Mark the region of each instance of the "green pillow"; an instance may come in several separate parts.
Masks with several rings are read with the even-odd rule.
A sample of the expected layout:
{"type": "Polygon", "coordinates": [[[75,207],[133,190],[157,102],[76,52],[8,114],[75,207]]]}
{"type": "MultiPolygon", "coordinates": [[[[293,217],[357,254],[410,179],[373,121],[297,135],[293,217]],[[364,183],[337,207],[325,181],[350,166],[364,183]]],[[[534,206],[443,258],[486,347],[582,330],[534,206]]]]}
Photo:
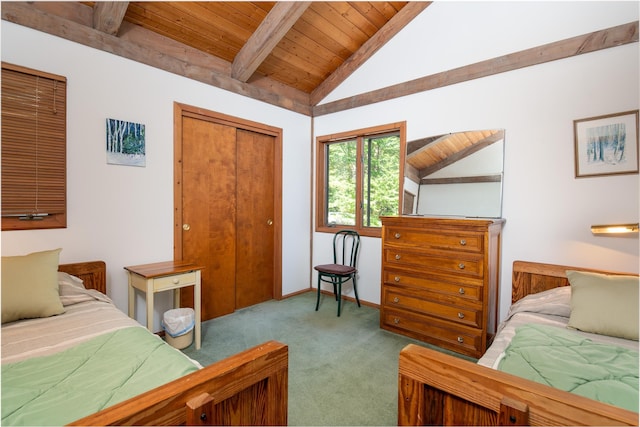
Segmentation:
{"type": "Polygon", "coordinates": [[[638,340],[639,330],[639,278],[635,276],[611,275],[597,273],[576,271],[566,271],[571,288],[571,313],[568,326],[582,331],[634,340],[638,340]]]}
{"type": "Polygon", "coordinates": [[[47,317],[65,312],[58,291],[58,269],[60,249],[56,249],[22,256],[10,256],[2,257],[1,264],[1,305],[2,309],[1,318],[1,324],[27,318],[47,317]]]}

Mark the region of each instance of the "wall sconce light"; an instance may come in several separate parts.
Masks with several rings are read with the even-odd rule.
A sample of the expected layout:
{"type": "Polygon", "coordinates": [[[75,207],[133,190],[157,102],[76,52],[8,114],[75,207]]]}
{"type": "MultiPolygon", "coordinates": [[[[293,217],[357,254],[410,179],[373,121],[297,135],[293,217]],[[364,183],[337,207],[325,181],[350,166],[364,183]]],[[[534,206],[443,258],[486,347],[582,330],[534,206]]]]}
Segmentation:
{"type": "Polygon", "coordinates": [[[631,224],[618,224],[596,225],[591,225],[591,232],[594,234],[619,234],[638,233],[639,229],[639,223],[635,223],[631,224]]]}

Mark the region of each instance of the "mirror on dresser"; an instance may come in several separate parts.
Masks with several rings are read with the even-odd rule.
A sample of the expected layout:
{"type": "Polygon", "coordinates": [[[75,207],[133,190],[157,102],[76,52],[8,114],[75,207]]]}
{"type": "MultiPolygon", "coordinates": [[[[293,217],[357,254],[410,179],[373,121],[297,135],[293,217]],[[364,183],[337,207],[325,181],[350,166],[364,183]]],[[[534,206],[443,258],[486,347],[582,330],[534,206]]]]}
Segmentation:
{"type": "Polygon", "coordinates": [[[490,129],[459,132],[422,138],[407,142],[407,149],[404,172],[403,215],[438,216],[487,217],[499,218],[502,214],[502,191],[505,129],[490,129]]]}

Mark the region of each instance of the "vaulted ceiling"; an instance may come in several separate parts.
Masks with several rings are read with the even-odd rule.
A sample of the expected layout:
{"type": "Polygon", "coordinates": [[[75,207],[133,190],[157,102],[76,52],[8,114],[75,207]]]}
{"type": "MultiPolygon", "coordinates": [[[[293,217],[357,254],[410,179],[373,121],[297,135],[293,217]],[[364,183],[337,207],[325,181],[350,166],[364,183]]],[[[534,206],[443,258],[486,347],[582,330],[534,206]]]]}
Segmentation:
{"type": "Polygon", "coordinates": [[[135,2],[113,1],[83,2],[24,2],[4,1],[2,5],[2,20],[11,22],[117,55],[248,97],[314,117],[496,74],[638,41],[638,20],[631,22],[470,64],[330,102],[322,102],[325,98],[402,29],[429,6],[432,2],[341,2],[337,1],[231,2],[135,2]]]}
{"type": "Polygon", "coordinates": [[[3,19],[34,28],[226,89],[306,114],[390,39],[428,6],[431,2],[310,2],[296,1],[274,2],[227,1],[217,2],[131,2],[111,1],[89,2],[2,2],[3,19]]]}

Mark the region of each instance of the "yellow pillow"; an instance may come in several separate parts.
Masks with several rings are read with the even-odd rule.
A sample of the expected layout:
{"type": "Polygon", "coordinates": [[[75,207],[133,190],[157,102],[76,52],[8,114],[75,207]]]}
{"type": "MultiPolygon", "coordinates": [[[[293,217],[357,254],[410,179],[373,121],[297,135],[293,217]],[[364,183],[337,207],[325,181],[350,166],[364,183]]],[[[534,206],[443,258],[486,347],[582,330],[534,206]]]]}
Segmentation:
{"type": "Polygon", "coordinates": [[[27,318],[47,317],[65,312],[58,291],[58,269],[60,248],[21,256],[12,256],[2,257],[1,264],[1,305],[2,309],[1,318],[1,324],[27,318]]]}
{"type": "Polygon", "coordinates": [[[638,276],[609,275],[589,272],[567,271],[567,277],[571,286],[571,313],[568,326],[582,331],[634,340],[638,340],[639,330],[639,280],[638,276]]]}

